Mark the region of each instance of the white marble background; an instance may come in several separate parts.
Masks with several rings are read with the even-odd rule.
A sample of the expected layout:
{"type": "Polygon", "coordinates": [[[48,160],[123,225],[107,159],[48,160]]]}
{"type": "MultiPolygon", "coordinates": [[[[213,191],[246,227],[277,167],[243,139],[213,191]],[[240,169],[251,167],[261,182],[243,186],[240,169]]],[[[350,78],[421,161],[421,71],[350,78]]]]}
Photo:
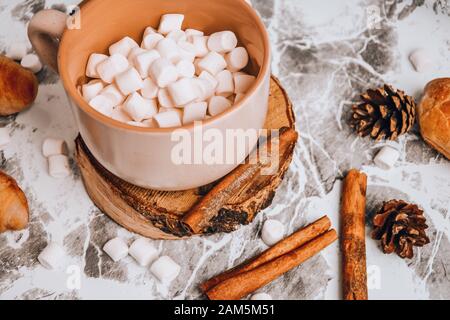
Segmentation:
{"type": "MultiPolygon", "coordinates": [[[[91,202],[84,191],[77,167],[73,164],[73,175],[68,179],[56,180],[47,176],[46,161],[40,153],[41,142],[48,136],[61,136],[72,144],[77,131],[69,110],[68,100],[56,75],[44,70],[39,75],[41,85],[36,104],[29,110],[17,116],[0,119],[0,126],[11,128],[12,142],[0,155],[0,168],[16,178],[27,194],[31,208],[31,223],[26,231],[0,234],[0,299],[193,299],[202,298],[197,286],[202,281],[252,256],[266,247],[259,238],[260,227],[265,219],[273,217],[285,223],[289,233],[325,213],[329,215],[338,229],[339,197],[343,173],[351,167],[360,168],[369,175],[368,200],[369,218],[384,200],[399,198],[416,203],[424,209],[428,220],[431,244],[417,251],[413,260],[403,260],[394,255],[383,255],[376,242],[368,238],[372,227],[367,223],[367,258],[371,299],[450,299],[450,242],[450,162],[424,144],[416,130],[393,143],[403,151],[398,166],[387,172],[373,166],[372,157],[383,144],[356,137],[347,125],[350,107],[362,90],[388,82],[419,98],[423,87],[431,79],[448,75],[450,60],[450,42],[447,35],[450,28],[449,5],[446,0],[428,1],[323,0],[252,0],[267,25],[273,46],[273,73],[279,77],[293,100],[301,135],[292,165],[271,207],[260,214],[254,223],[233,233],[181,241],[154,241],[161,252],[174,258],[182,267],[182,273],[170,287],[160,284],[151,274],[148,268],[139,267],[130,257],[115,264],[100,249],[107,240],[117,235],[131,241],[137,236],[119,227],[97,209],[91,202]],[[62,243],[68,254],[65,266],[76,265],[81,271],[81,289],[72,291],[67,285],[68,275],[65,268],[51,272],[41,267],[35,258],[50,240],[62,243]],[[411,50],[425,47],[436,62],[436,70],[425,74],[414,72],[407,58],[411,50]],[[367,12],[380,12],[380,21],[375,27],[369,26],[367,12]]],[[[276,299],[340,299],[339,244],[334,244],[319,255],[264,288],[276,299]]],[[[0,0],[0,52],[12,42],[26,40],[26,24],[33,13],[43,8],[56,7],[60,9],[78,1],[44,0],[0,0]]]]}

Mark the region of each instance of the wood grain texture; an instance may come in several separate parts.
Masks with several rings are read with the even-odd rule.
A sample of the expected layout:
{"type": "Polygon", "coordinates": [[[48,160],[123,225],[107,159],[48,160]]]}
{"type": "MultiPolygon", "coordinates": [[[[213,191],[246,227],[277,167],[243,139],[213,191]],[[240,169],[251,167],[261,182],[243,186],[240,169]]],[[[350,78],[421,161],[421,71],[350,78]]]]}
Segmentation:
{"type": "MultiPolygon", "coordinates": [[[[150,238],[159,239],[180,239],[195,234],[183,221],[183,217],[218,185],[220,181],[207,186],[184,191],[172,192],[156,191],[135,186],[117,177],[104,168],[91,154],[79,136],[76,141],[76,157],[87,192],[97,207],[119,224],[129,230],[150,238]]],[[[285,144],[280,155],[280,165],[277,173],[273,175],[256,175],[237,189],[223,201],[223,205],[212,213],[211,217],[198,234],[208,234],[220,232],[231,232],[241,225],[250,223],[258,212],[270,205],[275,194],[276,189],[282,181],[292,159],[297,135],[295,131],[295,119],[291,103],[286,93],[276,78],[272,77],[269,104],[269,111],[265,126],[266,129],[284,129],[280,132],[288,132],[296,137],[289,143],[285,144]]],[[[242,165],[234,170],[243,170],[242,165]]]]}

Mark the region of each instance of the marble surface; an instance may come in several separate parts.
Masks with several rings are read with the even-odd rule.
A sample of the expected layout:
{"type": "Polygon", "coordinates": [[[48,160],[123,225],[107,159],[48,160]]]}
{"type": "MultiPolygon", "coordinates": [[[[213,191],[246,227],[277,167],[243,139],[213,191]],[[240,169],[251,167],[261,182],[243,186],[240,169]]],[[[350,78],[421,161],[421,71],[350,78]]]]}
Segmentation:
{"type": "MultiPolygon", "coordinates": [[[[254,223],[233,233],[181,241],[153,241],[162,253],[172,257],[183,267],[180,276],[169,286],[159,283],[146,268],[139,267],[130,257],[116,264],[100,249],[108,239],[118,235],[131,242],[136,236],[119,227],[97,209],[85,193],[76,164],[72,161],[73,174],[68,179],[56,180],[47,175],[46,161],[40,153],[41,142],[48,136],[60,136],[69,141],[72,149],[77,130],[72,118],[67,98],[57,76],[46,69],[39,74],[41,84],[37,101],[31,109],[16,116],[0,119],[0,127],[6,126],[11,129],[12,143],[0,155],[0,168],[16,178],[28,196],[31,209],[31,221],[28,229],[21,232],[8,232],[0,235],[0,299],[202,299],[198,287],[200,282],[252,256],[266,247],[258,236],[264,219],[272,217],[285,223],[289,233],[325,213],[331,217],[335,227],[339,228],[338,209],[343,173],[351,167],[360,168],[369,175],[368,198],[368,216],[372,215],[384,200],[399,198],[416,203],[424,209],[430,226],[428,233],[432,243],[418,251],[412,260],[403,260],[394,255],[384,255],[374,240],[367,238],[367,261],[369,272],[370,299],[450,299],[450,211],[450,162],[423,143],[416,129],[393,144],[402,151],[401,159],[394,169],[387,171],[376,168],[371,160],[377,150],[386,144],[356,137],[347,124],[351,105],[362,90],[388,82],[419,98],[425,84],[434,77],[447,76],[450,63],[450,42],[447,37],[450,26],[450,4],[443,0],[434,1],[310,0],[253,0],[254,7],[260,13],[269,31],[273,47],[273,73],[279,77],[293,100],[301,137],[290,169],[271,207],[259,215],[254,223]],[[63,268],[53,271],[45,270],[37,261],[37,256],[49,240],[63,244],[67,254],[63,268]],[[408,60],[409,52],[420,47],[426,48],[436,63],[435,70],[422,74],[414,72],[408,60]]],[[[277,299],[340,299],[339,244],[334,244],[317,256],[262,289],[277,299]]],[[[13,41],[26,41],[26,24],[33,13],[43,8],[57,7],[61,10],[77,1],[33,0],[0,0],[0,52],[13,41]]],[[[368,222],[367,236],[372,228],[368,222]]]]}

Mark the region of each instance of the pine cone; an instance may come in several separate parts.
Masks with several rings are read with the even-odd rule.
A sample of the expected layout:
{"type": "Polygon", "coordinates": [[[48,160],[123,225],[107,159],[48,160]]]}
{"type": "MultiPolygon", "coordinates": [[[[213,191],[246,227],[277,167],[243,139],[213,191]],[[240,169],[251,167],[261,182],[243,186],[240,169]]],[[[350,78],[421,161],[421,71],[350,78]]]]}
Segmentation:
{"type": "Polygon", "coordinates": [[[361,95],[362,104],[352,106],[353,114],[350,122],[350,126],[355,129],[360,136],[364,137],[370,135],[373,139],[380,140],[385,139],[394,140],[399,136],[409,131],[415,123],[416,115],[416,106],[413,98],[407,95],[402,90],[397,90],[388,85],[382,87],[375,90],[369,90],[365,93],[361,95]]]}
{"type": "Polygon", "coordinates": [[[411,259],[413,256],[413,246],[417,246],[421,247],[430,242],[424,230],[428,228],[423,211],[419,209],[417,205],[407,203],[401,200],[392,200],[384,203],[380,211],[374,216],[373,221],[375,228],[372,234],[373,239],[381,240],[382,249],[384,253],[389,254],[395,252],[402,258],[407,258],[411,259]]]}

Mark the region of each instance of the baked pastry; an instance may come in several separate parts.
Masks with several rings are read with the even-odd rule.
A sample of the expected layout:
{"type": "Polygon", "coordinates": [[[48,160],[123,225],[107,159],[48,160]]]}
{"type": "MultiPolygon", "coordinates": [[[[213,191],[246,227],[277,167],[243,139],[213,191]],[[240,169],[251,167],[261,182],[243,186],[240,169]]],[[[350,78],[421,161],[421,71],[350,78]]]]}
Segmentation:
{"type": "Polygon", "coordinates": [[[6,116],[20,112],[31,105],[34,101],[37,95],[38,89],[38,82],[36,76],[30,71],[24,68],[12,60],[4,56],[0,55],[0,116],[6,116]]]}
{"type": "Polygon", "coordinates": [[[442,78],[433,80],[426,85],[424,95],[418,108],[418,112],[420,129],[423,139],[434,148],[441,153],[448,159],[450,159],[450,78],[442,78]]]}

